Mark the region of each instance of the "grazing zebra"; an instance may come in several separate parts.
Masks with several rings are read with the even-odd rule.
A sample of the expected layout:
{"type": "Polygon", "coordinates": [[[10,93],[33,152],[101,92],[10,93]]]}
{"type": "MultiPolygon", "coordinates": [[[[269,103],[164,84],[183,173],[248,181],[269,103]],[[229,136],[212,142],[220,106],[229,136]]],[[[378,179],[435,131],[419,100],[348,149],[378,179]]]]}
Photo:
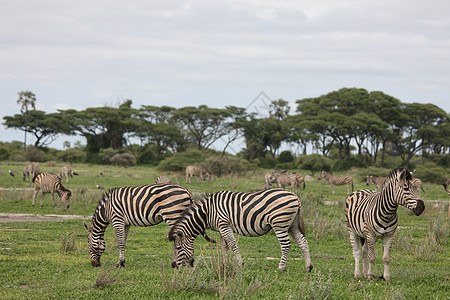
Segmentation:
{"type": "Polygon", "coordinates": [[[32,181],[35,185],[35,189],[32,200],[32,206],[35,207],[35,201],[36,197],[40,190],[42,191],[40,204],[43,208],[43,199],[46,193],[51,193],[52,197],[52,201],[53,207],[55,206],[54,202],[55,198],[54,193],[56,192],[60,197],[60,201],[58,209],[62,203],[65,208],[69,208],[69,202],[71,194],[71,191],[67,189],[62,185],[60,177],[56,175],[45,173],[37,173],[34,177],[32,181]]]}
{"type": "Polygon", "coordinates": [[[444,186],[445,191],[447,191],[449,197],[450,195],[450,178],[448,178],[446,182],[442,183],[443,188],[444,186]]]}
{"type": "MultiPolygon", "coordinates": [[[[89,227],[84,221],[83,224],[89,235],[88,241],[91,258],[91,265],[95,267],[100,266],[100,258],[105,249],[104,233],[109,224],[113,226],[116,236],[119,249],[119,257],[118,266],[125,266],[125,245],[130,226],[152,226],[160,223],[163,221],[170,226],[174,225],[176,221],[182,213],[193,201],[192,195],[184,187],[174,184],[154,184],[152,185],[146,185],[111,189],[102,196],[92,218],[92,223],[89,227]]],[[[202,233],[206,240],[213,242],[205,233],[202,233]]],[[[176,254],[174,247],[174,258],[176,254]]]]}
{"type": "Polygon", "coordinates": [[[156,179],[156,183],[172,184],[174,183],[172,182],[171,182],[170,178],[169,178],[166,176],[160,176],[156,179]]]}
{"type": "Polygon", "coordinates": [[[369,190],[362,190],[356,191],[349,196],[346,202],[346,207],[345,211],[346,223],[350,235],[350,239],[353,249],[353,254],[355,261],[355,267],[354,276],[359,278],[360,274],[359,266],[361,255],[361,251],[359,247],[359,241],[362,246],[363,276],[371,280],[373,277],[373,267],[375,259],[375,244],[377,240],[382,237],[384,270],[383,277],[386,281],[390,281],[389,266],[391,257],[390,252],[394,238],[394,233],[398,224],[397,209],[400,204],[413,211],[416,216],[419,216],[425,209],[424,203],[420,198],[416,190],[412,187],[411,182],[412,176],[406,169],[400,168],[391,171],[386,180],[381,191],[377,192],[369,190]]]}
{"type": "Polygon", "coordinates": [[[210,182],[211,182],[211,174],[202,166],[198,166],[190,165],[186,167],[186,172],[185,183],[191,183],[191,177],[196,176],[197,176],[197,183],[201,180],[203,183],[205,178],[210,182]]]}
{"type": "Polygon", "coordinates": [[[302,213],[301,203],[296,195],[290,191],[277,188],[250,193],[223,191],[205,196],[203,200],[196,202],[184,212],[182,216],[170,230],[168,238],[173,241],[178,253],[176,261],[172,266],[177,267],[187,264],[193,267],[194,241],[198,234],[208,228],[220,233],[222,242],[223,256],[229,248],[233,250],[239,263],[243,264],[243,260],[241,256],[233,232],[244,236],[255,237],[263,235],[273,229],[281,247],[282,255],[279,265],[279,270],[285,270],[290,248],[289,234],[293,237],[303,252],[306,270],[309,272],[313,268],[310,257],[308,243],[305,237],[305,228],[302,213]]]}
{"type": "Polygon", "coordinates": [[[352,177],[347,175],[339,176],[334,176],[326,171],[322,171],[318,178],[318,180],[325,178],[331,186],[333,195],[335,194],[334,187],[334,186],[347,185],[347,189],[348,191],[347,195],[350,194],[350,185],[351,183],[351,188],[353,192],[353,181],[352,177]]]}
{"type": "Polygon", "coordinates": [[[22,175],[23,181],[24,181],[28,178],[30,178],[32,180],[36,174],[40,172],[40,168],[38,163],[36,162],[30,162],[25,165],[24,168],[22,175]]]}
{"type": "Polygon", "coordinates": [[[300,186],[302,182],[303,184],[303,189],[305,189],[305,182],[304,177],[300,174],[284,174],[279,176],[278,177],[276,181],[277,181],[279,187],[285,188],[285,186],[289,186],[290,185],[292,189],[296,191],[300,186]]]}
{"type": "Polygon", "coordinates": [[[71,178],[73,175],[78,175],[77,173],[73,172],[72,167],[71,165],[67,164],[68,165],[64,165],[61,169],[60,174],[61,181],[65,176],[66,178],[66,183],[68,183],[68,179],[70,175],[71,178]]]}
{"type": "Polygon", "coordinates": [[[369,186],[371,182],[373,183],[375,187],[375,191],[380,191],[382,190],[382,186],[386,178],[387,177],[380,177],[376,175],[372,174],[368,175],[367,176],[367,180],[366,185],[369,186]]]}
{"type": "Polygon", "coordinates": [[[267,189],[271,187],[272,183],[276,182],[279,176],[291,174],[287,171],[272,170],[271,172],[266,174],[265,176],[265,180],[264,189],[267,189]]]}

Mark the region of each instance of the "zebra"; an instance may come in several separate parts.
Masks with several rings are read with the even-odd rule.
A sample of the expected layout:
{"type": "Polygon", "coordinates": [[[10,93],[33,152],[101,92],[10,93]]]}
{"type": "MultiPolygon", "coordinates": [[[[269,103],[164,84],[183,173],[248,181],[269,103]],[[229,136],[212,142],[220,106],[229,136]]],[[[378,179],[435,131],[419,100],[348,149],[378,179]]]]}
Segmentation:
{"type": "Polygon", "coordinates": [[[60,197],[60,202],[58,208],[63,204],[65,208],[69,208],[69,202],[71,195],[71,191],[67,189],[62,185],[60,177],[56,175],[45,173],[38,173],[33,177],[32,181],[35,185],[35,189],[32,200],[32,206],[35,207],[35,201],[36,197],[40,190],[42,190],[40,205],[43,207],[43,199],[46,193],[51,193],[52,197],[52,201],[53,207],[55,206],[54,202],[55,198],[54,193],[56,192],[60,197]]]}
{"type": "Polygon", "coordinates": [[[446,182],[445,182],[441,184],[444,188],[446,192],[447,191],[449,197],[450,195],[450,178],[448,178],[446,182]]]}
{"type": "Polygon", "coordinates": [[[272,183],[275,183],[273,182],[277,181],[278,177],[282,175],[287,175],[291,174],[287,171],[272,170],[271,172],[266,174],[265,176],[265,180],[264,189],[267,189],[271,187],[272,183]]]}
{"type": "Polygon", "coordinates": [[[162,183],[169,184],[173,184],[173,182],[166,176],[160,176],[156,179],[156,183],[162,183]]]}
{"type": "MultiPolygon", "coordinates": [[[[119,249],[119,260],[115,266],[125,266],[125,246],[130,226],[152,226],[160,223],[163,221],[170,226],[173,226],[182,213],[193,201],[192,194],[184,187],[174,184],[154,184],[146,185],[114,188],[103,194],[95,210],[90,226],[83,222],[84,228],[89,232],[88,242],[91,259],[91,265],[95,267],[100,267],[100,258],[105,249],[104,233],[109,224],[113,226],[116,236],[119,249]]],[[[215,241],[210,239],[203,231],[203,235],[207,241],[214,243],[215,241]]],[[[174,247],[174,258],[176,254],[174,247]]]]}
{"type": "Polygon", "coordinates": [[[382,186],[386,178],[387,177],[380,177],[376,175],[372,174],[368,174],[370,175],[367,175],[367,180],[366,185],[369,186],[371,182],[373,183],[375,187],[375,191],[380,191],[382,190],[382,186]]]}
{"type": "Polygon", "coordinates": [[[210,183],[211,181],[211,174],[202,166],[201,166],[190,165],[186,167],[186,170],[185,183],[191,183],[191,177],[196,176],[197,176],[197,182],[201,181],[204,182],[204,178],[206,178],[210,183]]]}
{"type": "Polygon", "coordinates": [[[290,185],[292,189],[296,191],[300,186],[300,185],[303,181],[303,189],[305,189],[305,182],[304,177],[300,174],[284,174],[279,176],[278,177],[276,181],[277,181],[279,187],[285,188],[285,186],[289,186],[290,185]]]}
{"type": "Polygon", "coordinates": [[[421,189],[424,193],[426,191],[423,189],[422,182],[419,178],[412,178],[411,180],[411,184],[416,190],[419,196],[421,195],[421,189]]]}
{"type": "Polygon", "coordinates": [[[322,171],[318,178],[318,180],[325,178],[331,186],[332,190],[332,195],[335,195],[334,186],[347,185],[348,195],[350,194],[350,185],[351,183],[352,192],[354,187],[353,185],[353,181],[352,177],[347,175],[339,176],[334,176],[326,171],[322,171]]]}
{"type": "Polygon", "coordinates": [[[194,241],[198,234],[208,228],[220,233],[224,258],[228,249],[233,249],[239,264],[243,263],[233,232],[244,236],[255,237],[263,235],[273,229],[281,247],[282,255],[279,265],[280,270],[285,270],[290,248],[289,234],[293,237],[303,252],[306,271],[310,272],[313,267],[310,257],[308,243],[306,238],[301,203],[297,196],[291,191],[276,188],[261,191],[248,193],[228,191],[223,191],[212,194],[206,194],[203,199],[196,202],[188,208],[177,222],[171,229],[168,236],[169,240],[173,241],[178,253],[176,263],[172,267],[179,267],[188,264],[193,267],[194,241]]]}
{"type": "Polygon", "coordinates": [[[22,175],[23,181],[24,181],[28,178],[30,178],[32,180],[36,174],[40,172],[40,170],[39,163],[35,162],[28,162],[24,167],[24,169],[22,175]]]}
{"type": "Polygon", "coordinates": [[[416,191],[411,184],[412,175],[405,169],[399,168],[391,171],[386,180],[381,191],[377,192],[365,189],[353,192],[346,200],[346,207],[345,211],[346,225],[348,229],[353,250],[353,254],[355,261],[355,266],[354,277],[360,277],[359,265],[361,256],[361,251],[359,247],[359,241],[362,246],[363,276],[371,280],[373,279],[373,267],[375,259],[375,244],[377,240],[382,237],[384,270],[383,277],[386,281],[390,281],[389,266],[391,257],[390,252],[394,238],[394,233],[398,224],[397,209],[399,205],[404,206],[409,209],[417,216],[421,215],[425,208],[424,202],[420,198],[416,191]]]}
{"type": "Polygon", "coordinates": [[[64,165],[61,169],[59,176],[61,179],[62,180],[65,176],[66,178],[66,183],[68,183],[68,179],[70,175],[71,178],[73,175],[78,175],[78,173],[73,172],[72,167],[70,164],[66,164],[68,165],[64,165]]]}

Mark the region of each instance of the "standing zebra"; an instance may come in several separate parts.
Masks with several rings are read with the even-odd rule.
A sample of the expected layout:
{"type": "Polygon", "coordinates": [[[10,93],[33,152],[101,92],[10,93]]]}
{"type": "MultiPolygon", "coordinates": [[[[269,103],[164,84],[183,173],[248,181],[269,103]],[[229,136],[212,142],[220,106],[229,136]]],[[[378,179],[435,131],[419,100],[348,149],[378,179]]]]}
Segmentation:
{"type": "Polygon", "coordinates": [[[326,171],[322,171],[318,178],[318,180],[325,178],[331,186],[333,195],[335,194],[334,187],[334,186],[347,185],[348,195],[350,194],[350,183],[353,192],[353,181],[352,177],[347,175],[339,176],[334,176],[326,171]]]}
{"type": "Polygon", "coordinates": [[[271,187],[272,183],[276,182],[278,178],[279,177],[283,175],[287,175],[291,174],[287,171],[273,170],[271,172],[266,174],[265,176],[265,180],[264,189],[267,189],[271,187]]]}
{"type": "Polygon", "coordinates": [[[40,172],[40,170],[39,163],[35,162],[28,162],[24,167],[24,169],[22,175],[23,180],[24,182],[27,178],[31,178],[31,180],[33,179],[36,174],[40,172]]]}
{"type": "MultiPolygon", "coordinates": [[[[185,187],[174,184],[154,184],[152,185],[147,185],[117,188],[110,190],[102,196],[92,218],[92,223],[89,227],[84,221],[83,224],[89,234],[88,241],[92,266],[96,267],[100,266],[100,258],[105,249],[104,233],[109,224],[113,226],[116,236],[119,249],[119,257],[118,266],[125,266],[125,245],[130,226],[152,226],[160,223],[163,221],[170,226],[174,225],[176,221],[184,210],[191,204],[193,200],[192,196],[185,187]]],[[[213,242],[205,233],[202,233],[207,240],[213,242]]],[[[174,247],[174,258],[176,254],[174,247]]]]}
{"type": "Polygon", "coordinates": [[[375,244],[377,240],[382,237],[384,269],[383,277],[386,281],[390,280],[389,268],[390,258],[390,252],[394,238],[394,233],[398,224],[397,209],[400,204],[413,211],[417,217],[421,214],[425,208],[424,204],[411,184],[412,175],[405,169],[399,168],[391,171],[384,184],[381,192],[377,192],[369,190],[360,190],[353,193],[347,198],[345,213],[347,227],[350,235],[350,239],[353,249],[353,254],[355,261],[355,267],[354,276],[359,278],[360,274],[359,266],[361,255],[361,251],[359,247],[359,241],[362,245],[363,276],[371,280],[373,277],[373,266],[375,259],[375,244]]]}
{"type": "Polygon", "coordinates": [[[43,199],[46,193],[51,193],[52,197],[52,201],[53,207],[55,206],[54,202],[55,198],[54,193],[56,192],[60,197],[60,201],[58,209],[62,203],[66,208],[69,208],[69,202],[71,194],[71,191],[67,189],[62,185],[60,177],[56,175],[45,173],[37,173],[34,177],[32,181],[35,185],[35,189],[32,200],[32,206],[35,207],[35,201],[36,197],[40,190],[42,190],[40,206],[43,207],[43,199]]]}
{"type": "Polygon", "coordinates": [[[263,235],[273,229],[281,247],[282,255],[279,265],[279,270],[285,270],[290,248],[289,234],[293,237],[303,252],[305,260],[305,267],[308,272],[313,268],[310,257],[308,243],[305,237],[305,228],[303,220],[301,203],[297,196],[290,191],[279,189],[271,189],[250,193],[223,191],[205,196],[203,200],[196,202],[188,209],[171,229],[168,236],[169,240],[173,241],[178,253],[176,261],[173,267],[181,266],[186,264],[193,265],[194,241],[197,235],[208,228],[219,232],[221,236],[223,253],[224,257],[228,248],[233,250],[239,263],[243,263],[233,232],[250,237],[255,237],[263,235]]]}
{"type": "Polygon", "coordinates": [[[73,175],[78,175],[77,173],[73,172],[72,167],[70,164],[66,164],[61,168],[60,175],[61,181],[65,176],[66,178],[66,183],[68,183],[68,179],[70,177],[68,176],[73,177],[73,175]]]}
{"type": "Polygon", "coordinates": [[[278,176],[277,181],[279,187],[285,188],[285,186],[291,186],[292,189],[296,191],[300,186],[302,182],[303,184],[303,189],[305,189],[305,184],[304,177],[300,174],[285,174],[278,176]]]}
{"type": "Polygon", "coordinates": [[[375,187],[375,191],[381,191],[382,189],[383,184],[386,179],[386,177],[380,177],[376,175],[372,174],[368,174],[370,175],[367,175],[367,180],[366,185],[369,186],[371,182],[373,183],[375,187]]]}

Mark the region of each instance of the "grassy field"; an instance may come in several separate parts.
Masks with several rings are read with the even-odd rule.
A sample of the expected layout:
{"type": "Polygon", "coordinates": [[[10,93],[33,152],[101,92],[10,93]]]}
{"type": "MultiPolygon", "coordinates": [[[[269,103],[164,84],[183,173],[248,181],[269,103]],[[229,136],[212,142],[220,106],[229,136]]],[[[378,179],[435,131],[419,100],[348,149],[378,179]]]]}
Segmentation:
{"type": "MultiPolygon", "coordinates": [[[[113,232],[109,226],[105,235],[107,245],[100,268],[91,267],[86,234],[82,224],[83,220],[89,222],[103,191],[96,189],[97,184],[106,188],[154,183],[157,175],[167,175],[174,181],[187,187],[198,197],[204,192],[213,192],[221,190],[254,191],[263,186],[264,170],[253,171],[243,178],[213,178],[211,183],[198,184],[194,178],[191,184],[184,184],[183,174],[161,174],[151,167],[122,168],[107,166],[74,165],[74,171],[79,174],[63,185],[73,191],[69,210],[62,210],[51,207],[51,196],[46,196],[43,207],[31,207],[32,187],[30,181],[22,182],[21,173],[23,165],[2,163],[0,167],[0,188],[21,188],[0,190],[0,213],[13,213],[79,215],[87,217],[80,220],[0,223],[0,299],[141,299],[186,299],[248,298],[256,299],[449,299],[450,285],[449,279],[450,261],[448,237],[449,229],[449,198],[441,186],[426,183],[422,194],[426,207],[423,216],[415,217],[403,207],[399,208],[399,226],[392,251],[390,284],[378,278],[371,282],[353,277],[354,264],[351,247],[344,223],[345,186],[336,187],[336,195],[332,196],[330,187],[324,182],[307,182],[306,190],[298,193],[303,206],[309,245],[314,268],[311,273],[306,273],[301,251],[293,242],[286,272],[277,271],[281,250],[273,233],[257,238],[236,237],[245,263],[243,267],[236,266],[232,258],[226,263],[221,262],[218,246],[209,244],[200,236],[195,243],[196,267],[177,270],[171,268],[172,244],[165,238],[170,228],[163,223],[150,228],[131,227],[126,247],[126,268],[112,268],[118,259],[118,250],[113,232]],[[16,176],[9,176],[8,170],[15,172],[16,176]]],[[[375,276],[381,276],[383,271],[381,241],[376,248],[375,276]]],[[[41,165],[41,171],[58,173],[62,164],[49,163],[41,165]]],[[[365,182],[357,182],[362,177],[355,172],[355,190],[366,188],[365,182]]],[[[221,240],[216,232],[207,231],[211,237],[221,240]]]]}

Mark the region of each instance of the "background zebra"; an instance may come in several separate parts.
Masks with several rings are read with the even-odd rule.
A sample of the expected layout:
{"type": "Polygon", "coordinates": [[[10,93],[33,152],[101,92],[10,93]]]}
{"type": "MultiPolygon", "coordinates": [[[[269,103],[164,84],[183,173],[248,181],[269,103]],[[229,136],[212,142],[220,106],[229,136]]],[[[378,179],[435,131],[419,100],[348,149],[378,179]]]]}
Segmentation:
{"type": "Polygon", "coordinates": [[[449,197],[450,195],[450,178],[448,178],[446,182],[442,183],[443,188],[444,186],[445,191],[447,191],[449,197]]]}
{"type": "Polygon", "coordinates": [[[210,182],[211,182],[211,174],[202,166],[198,166],[190,165],[186,167],[186,170],[185,183],[191,183],[191,177],[196,176],[197,176],[197,182],[199,182],[201,180],[203,183],[205,178],[210,182]]]}
{"type": "Polygon", "coordinates": [[[322,171],[318,178],[318,180],[325,178],[331,186],[333,195],[335,194],[334,187],[334,186],[347,185],[348,195],[350,194],[350,184],[353,192],[353,181],[352,177],[347,175],[339,176],[334,176],[326,171],[322,171]]]}
{"type": "Polygon", "coordinates": [[[24,168],[22,175],[23,181],[24,181],[28,178],[30,178],[32,180],[36,174],[40,172],[40,168],[38,163],[36,162],[30,162],[25,165],[24,168]]]}
{"type": "Polygon", "coordinates": [[[71,194],[71,191],[67,189],[62,185],[60,177],[56,175],[45,173],[39,173],[34,176],[32,181],[35,186],[35,190],[33,195],[32,206],[35,207],[35,201],[36,197],[40,190],[42,191],[40,204],[43,208],[43,199],[46,193],[51,193],[52,197],[52,201],[53,207],[55,206],[54,201],[55,198],[54,193],[56,192],[60,197],[60,202],[58,208],[63,204],[65,208],[69,208],[69,202],[71,194]]]}
{"type": "Polygon", "coordinates": [[[287,171],[273,170],[271,172],[266,174],[265,176],[265,180],[264,189],[267,189],[271,187],[272,183],[276,182],[279,176],[291,174],[287,171]]]}
{"type": "Polygon", "coordinates": [[[78,175],[77,173],[73,172],[72,167],[70,164],[66,164],[61,168],[60,175],[61,181],[65,176],[66,178],[66,183],[68,183],[68,179],[70,175],[71,178],[73,175],[78,175]]]}
{"type": "MultiPolygon", "coordinates": [[[[130,226],[150,226],[158,224],[163,221],[170,226],[174,225],[176,221],[184,210],[189,207],[193,200],[192,195],[186,188],[175,184],[155,184],[139,186],[115,188],[109,191],[102,196],[92,218],[92,223],[89,227],[84,221],[83,224],[89,234],[88,241],[92,266],[96,267],[100,266],[100,258],[105,249],[104,233],[109,224],[113,226],[117,239],[119,250],[119,260],[117,265],[124,266],[125,262],[125,246],[128,233],[130,226]]],[[[202,233],[207,240],[213,242],[206,234],[202,233]]],[[[176,254],[174,247],[174,258],[176,254]]]]}
{"type": "Polygon", "coordinates": [[[369,186],[371,182],[373,183],[375,187],[375,191],[380,191],[382,190],[382,186],[386,178],[387,177],[380,177],[376,175],[372,174],[368,175],[367,174],[367,178],[366,185],[369,186]]]}
{"type": "Polygon", "coordinates": [[[287,186],[291,186],[292,189],[296,191],[301,185],[302,182],[303,184],[303,189],[305,189],[305,184],[304,177],[300,174],[283,174],[279,176],[278,176],[277,180],[278,186],[283,188],[283,189],[287,186]]]}
{"type": "Polygon", "coordinates": [[[360,277],[359,263],[361,256],[361,251],[359,247],[359,241],[362,245],[363,269],[363,276],[371,280],[373,277],[373,266],[375,259],[375,244],[378,238],[382,238],[384,269],[383,278],[388,281],[390,280],[389,268],[390,258],[390,252],[394,238],[394,233],[398,224],[397,209],[399,205],[405,206],[418,216],[422,213],[425,207],[416,190],[412,187],[411,183],[412,175],[405,169],[393,169],[388,176],[384,184],[381,192],[377,192],[369,190],[360,190],[353,193],[347,198],[345,214],[347,227],[350,235],[350,239],[353,249],[353,254],[355,261],[355,266],[354,277],[360,277]]]}
{"type": "Polygon", "coordinates": [[[223,256],[229,248],[233,250],[239,263],[243,263],[233,232],[250,237],[255,237],[263,235],[273,229],[281,247],[282,255],[279,265],[279,270],[285,270],[290,248],[289,234],[293,237],[303,252],[305,260],[305,267],[308,272],[313,268],[310,257],[308,243],[305,237],[305,228],[303,220],[301,203],[296,195],[290,191],[279,189],[271,189],[263,191],[248,193],[225,191],[218,192],[211,195],[205,195],[203,200],[194,203],[171,229],[169,233],[169,240],[173,241],[178,253],[176,264],[172,267],[181,266],[186,264],[193,265],[194,240],[198,234],[208,228],[219,232],[221,236],[223,256]]]}

